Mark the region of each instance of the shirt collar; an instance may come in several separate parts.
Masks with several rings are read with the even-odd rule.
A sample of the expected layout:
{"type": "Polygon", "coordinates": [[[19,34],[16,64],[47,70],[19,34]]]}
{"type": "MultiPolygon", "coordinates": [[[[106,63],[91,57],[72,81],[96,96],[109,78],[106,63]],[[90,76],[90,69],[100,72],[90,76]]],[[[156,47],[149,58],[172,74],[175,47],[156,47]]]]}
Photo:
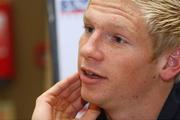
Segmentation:
{"type": "MultiPolygon", "coordinates": [[[[178,84],[175,84],[168,97],[159,115],[157,120],[173,120],[173,119],[177,112],[180,107],[180,83],[176,83],[178,84]]],[[[97,119],[98,120],[107,120],[104,110],[103,112],[103,109],[100,115],[97,119]]]]}
{"type": "Polygon", "coordinates": [[[175,84],[168,97],[159,115],[158,120],[165,120],[163,119],[173,120],[173,119],[176,114],[176,113],[178,110],[180,106],[180,92],[179,94],[180,90],[180,83],[176,83],[178,84],[175,84]]]}

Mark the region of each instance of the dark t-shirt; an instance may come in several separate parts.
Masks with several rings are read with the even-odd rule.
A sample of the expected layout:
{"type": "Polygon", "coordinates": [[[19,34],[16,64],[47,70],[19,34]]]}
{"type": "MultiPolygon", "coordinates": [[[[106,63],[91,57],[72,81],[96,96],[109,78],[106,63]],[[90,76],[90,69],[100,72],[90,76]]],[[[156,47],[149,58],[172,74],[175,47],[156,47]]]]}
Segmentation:
{"type": "MultiPolygon", "coordinates": [[[[180,120],[180,83],[176,83],[173,88],[166,101],[159,115],[157,120],[180,120]]],[[[103,109],[102,112],[98,118],[96,119],[99,120],[107,120],[107,119],[104,112],[103,113],[103,109]]]]}

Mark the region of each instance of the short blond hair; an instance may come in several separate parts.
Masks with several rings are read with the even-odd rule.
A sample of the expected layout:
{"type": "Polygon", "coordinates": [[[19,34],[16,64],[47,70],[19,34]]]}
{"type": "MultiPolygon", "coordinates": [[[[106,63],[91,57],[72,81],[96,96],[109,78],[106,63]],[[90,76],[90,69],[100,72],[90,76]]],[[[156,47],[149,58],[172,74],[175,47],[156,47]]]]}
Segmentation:
{"type": "MultiPolygon", "coordinates": [[[[143,13],[143,17],[144,17],[151,36],[153,41],[154,55],[154,59],[158,58],[161,54],[165,52],[170,50],[174,50],[179,47],[180,47],[180,0],[132,0],[134,1],[140,6],[141,10],[143,13]]],[[[176,78],[175,77],[176,81],[180,81],[180,75],[178,74],[176,78]]]]}
{"type": "Polygon", "coordinates": [[[150,33],[153,39],[154,51],[154,57],[156,58],[164,52],[168,50],[172,50],[178,47],[180,47],[180,0],[132,0],[139,4],[142,11],[148,27],[150,33]]]}

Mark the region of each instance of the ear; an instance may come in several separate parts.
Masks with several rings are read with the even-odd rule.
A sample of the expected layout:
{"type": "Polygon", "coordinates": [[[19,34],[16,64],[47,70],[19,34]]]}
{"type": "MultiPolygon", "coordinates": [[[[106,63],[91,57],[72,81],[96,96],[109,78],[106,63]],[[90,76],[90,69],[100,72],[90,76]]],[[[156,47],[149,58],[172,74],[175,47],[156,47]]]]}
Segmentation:
{"type": "Polygon", "coordinates": [[[180,48],[176,50],[176,51],[169,55],[168,60],[167,58],[166,63],[163,69],[161,70],[160,75],[161,78],[166,81],[169,81],[176,77],[176,75],[178,75],[180,71],[180,48]]]}

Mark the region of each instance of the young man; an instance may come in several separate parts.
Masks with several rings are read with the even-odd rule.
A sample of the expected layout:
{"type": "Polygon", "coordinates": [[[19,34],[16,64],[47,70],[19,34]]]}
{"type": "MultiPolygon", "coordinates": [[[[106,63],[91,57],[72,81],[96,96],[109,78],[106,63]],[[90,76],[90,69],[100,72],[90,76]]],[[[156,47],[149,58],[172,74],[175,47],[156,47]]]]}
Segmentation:
{"type": "Polygon", "coordinates": [[[90,103],[90,107],[85,114],[80,120],[155,120],[180,120],[180,94],[179,96],[180,85],[174,81],[178,77],[180,69],[180,0],[91,0],[89,5],[84,15],[84,26],[85,30],[80,40],[79,53],[78,72],[65,80],[61,81],[40,96],[37,100],[32,119],[35,120],[74,120],[77,113],[83,107],[86,102],[90,103]]]}

